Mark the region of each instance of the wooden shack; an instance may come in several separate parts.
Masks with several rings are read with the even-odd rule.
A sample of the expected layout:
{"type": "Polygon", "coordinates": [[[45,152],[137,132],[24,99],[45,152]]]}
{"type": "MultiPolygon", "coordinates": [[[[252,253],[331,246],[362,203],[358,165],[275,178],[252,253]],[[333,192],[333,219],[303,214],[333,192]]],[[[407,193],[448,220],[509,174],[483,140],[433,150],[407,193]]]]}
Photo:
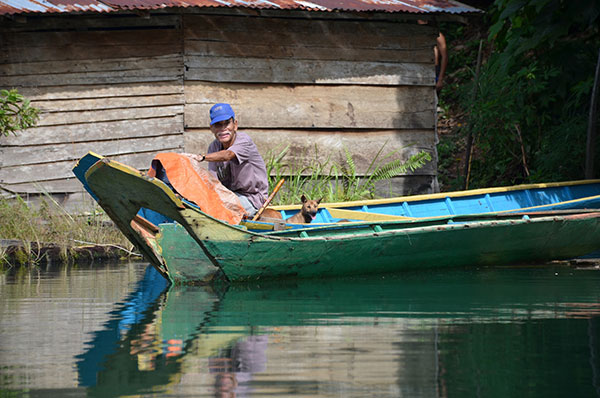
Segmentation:
{"type": "Polygon", "coordinates": [[[433,160],[427,166],[393,181],[394,194],[428,193],[434,190],[436,179],[436,113],[433,48],[438,32],[434,24],[417,25],[417,18],[434,20],[445,15],[372,12],[321,12],[315,11],[201,7],[149,10],[137,12],[32,14],[4,16],[0,25],[0,89],[16,88],[42,111],[38,126],[8,137],[0,137],[0,190],[2,194],[37,195],[50,192],[68,207],[87,199],[82,187],[71,171],[77,160],[89,150],[144,170],[158,151],[204,153],[213,138],[208,128],[208,109],[216,102],[231,102],[238,117],[240,128],[253,138],[264,157],[289,145],[288,162],[304,162],[310,157],[344,159],[346,147],[353,156],[360,175],[385,143],[384,154],[398,149],[402,158],[422,150],[432,153],[433,160]]]}

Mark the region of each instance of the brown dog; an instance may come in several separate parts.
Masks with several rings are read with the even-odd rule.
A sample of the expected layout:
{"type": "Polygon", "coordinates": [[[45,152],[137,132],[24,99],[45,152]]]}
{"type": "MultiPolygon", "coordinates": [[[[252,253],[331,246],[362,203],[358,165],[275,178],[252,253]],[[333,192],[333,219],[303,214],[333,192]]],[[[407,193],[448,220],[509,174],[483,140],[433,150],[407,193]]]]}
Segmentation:
{"type": "MultiPolygon", "coordinates": [[[[296,214],[290,217],[285,220],[286,223],[311,223],[316,216],[320,202],[322,201],[322,198],[315,200],[308,200],[303,194],[301,198],[302,203],[302,207],[300,211],[296,214]]],[[[265,209],[258,220],[265,221],[271,221],[268,219],[282,219],[280,212],[270,209],[265,209]]]]}
{"type": "Polygon", "coordinates": [[[311,223],[315,219],[318,209],[319,205],[323,198],[316,200],[309,200],[303,195],[301,196],[302,206],[300,212],[286,219],[286,223],[311,223]]]}

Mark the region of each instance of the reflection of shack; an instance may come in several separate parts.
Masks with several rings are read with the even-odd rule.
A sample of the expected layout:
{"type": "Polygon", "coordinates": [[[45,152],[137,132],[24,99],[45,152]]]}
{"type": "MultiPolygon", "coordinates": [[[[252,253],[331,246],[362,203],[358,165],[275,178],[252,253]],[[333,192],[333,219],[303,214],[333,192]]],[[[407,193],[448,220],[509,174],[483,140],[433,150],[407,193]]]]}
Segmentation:
{"type": "MultiPolygon", "coordinates": [[[[373,318],[364,318],[364,326],[352,325],[351,327],[328,325],[299,328],[281,328],[282,339],[275,344],[270,344],[267,354],[270,363],[288,363],[290,367],[282,371],[271,373],[268,380],[272,382],[279,377],[282,384],[292,374],[298,375],[294,380],[305,389],[312,388],[315,396],[328,396],[342,392],[341,396],[413,397],[418,396],[436,396],[436,373],[435,330],[429,325],[425,325],[413,320],[399,319],[382,319],[380,324],[372,324],[373,318]],[[316,350],[315,347],[329,347],[325,350],[316,350]],[[306,360],[306,355],[310,355],[310,360],[306,360]]],[[[254,379],[260,382],[262,377],[255,374],[254,379]]],[[[360,322],[361,318],[354,318],[353,322],[360,322]]]]}
{"type": "MultiPolygon", "coordinates": [[[[77,159],[90,150],[145,170],[156,153],[162,151],[204,152],[210,139],[207,112],[213,102],[231,102],[239,117],[241,127],[253,137],[263,155],[290,145],[288,160],[300,159],[317,149],[322,161],[330,155],[340,162],[346,147],[354,157],[358,174],[363,173],[382,145],[387,142],[384,154],[400,148],[402,158],[423,149],[435,155],[434,63],[432,50],[438,31],[432,26],[417,25],[417,18],[454,20],[477,10],[450,0],[386,2],[354,1],[337,10],[336,2],[229,2],[233,8],[211,0],[159,3],[148,0],[103,3],[96,0],[65,6],[56,1],[41,3],[10,3],[0,0],[0,88],[16,88],[43,111],[38,126],[15,137],[0,137],[0,190],[23,194],[53,193],[72,205],[82,198],[82,188],[70,172],[77,159]]],[[[393,189],[399,193],[423,193],[431,190],[437,175],[435,156],[434,161],[413,174],[396,179],[393,189]]]]}
{"type": "Polygon", "coordinates": [[[218,328],[218,333],[200,334],[188,348],[188,355],[184,357],[183,368],[190,372],[195,369],[195,375],[183,375],[177,391],[190,393],[201,384],[207,389],[212,381],[217,396],[249,396],[251,391],[258,395],[284,396],[299,391],[315,396],[370,396],[387,397],[410,396],[436,396],[437,385],[436,350],[436,336],[435,327],[419,321],[400,319],[382,319],[381,323],[373,324],[371,318],[355,318],[356,323],[364,321],[365,325],[340,326],[336,325],[263,327],[253,331],[256,335],[243,335],[244,328],[218,328]],[[207,367],[213,378],[209,379],[197,370],[207,367]],[[208,363],[202,360],[208,356],[208,363]]]}

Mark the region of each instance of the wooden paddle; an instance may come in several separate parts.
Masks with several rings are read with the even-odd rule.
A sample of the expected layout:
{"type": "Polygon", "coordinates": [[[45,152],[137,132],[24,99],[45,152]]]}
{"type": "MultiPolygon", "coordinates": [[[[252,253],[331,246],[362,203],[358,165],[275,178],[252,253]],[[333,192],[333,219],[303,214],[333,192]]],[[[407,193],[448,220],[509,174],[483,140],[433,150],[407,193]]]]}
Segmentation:
{"type": "Polygon", "coordinates": [[[268,198],[253,218],[252,221],[256,221],[262,214],[266,208],[270,203],[280,189],[283,184],[284,184],[285,180],[281,179],[277,184],[268,198]]]}

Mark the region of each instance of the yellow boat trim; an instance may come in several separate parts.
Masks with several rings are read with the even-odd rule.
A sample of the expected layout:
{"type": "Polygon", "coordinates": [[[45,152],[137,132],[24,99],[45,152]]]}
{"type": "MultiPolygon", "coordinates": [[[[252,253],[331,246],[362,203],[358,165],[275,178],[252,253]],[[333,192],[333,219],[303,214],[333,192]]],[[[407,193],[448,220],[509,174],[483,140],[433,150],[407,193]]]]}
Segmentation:
{"type": "Polygon", "coordinates": [[[257,223],[247,220],[242,220],[239,225],[243,226],[249,229],[260,231],[272,231],[274,227],[273,226],[272,224],[257,223]]]}
{"type": "Polygon", "coordinates": [[[411,217],[389,215],[358,211],[333,208],[326,207],[332,217],[342,219],[348,219],[366,221],[387,221],[408,220],[415,219],[411,217]]]}
{"type": "MultiPolygon", "coordinates": [[[[401,202],[410,202],[423,200],[453,198],[475,195],[481,195],[521,190],[560,187],[588,184],[600,183],[600,179],[594,180],[582,180],[552,183],[526,184],[518,185],[507,187],[500,187],[488,188],[460,191],[429,194],[407,196],[388,198],[357,201],[325,203],[321,206],[329,208],[336,207],[363,206],[390,204],[401,202]]],[[[301,205],[281,205],[277,206],[270,206],[269,208],[279,211],[284,210],[297,210],[301,208],[301,205]]],[[[569,202],[560,202],[564,204],[569,202]]]]}
{"type": "Polygon", "coordinates": [[[539,208],[550,206],[562,205],[567,204],[578,202],[584,200],[589,201],[587,200],[592,200],[599,199],[600,195],[596,195],[594,196],[584,197],[567,201],[559,202],[554,203],[550,204],[541,205],[518,209],[509,210],[505,210],[496,212],[494,213],[504,213],[515,212],[513,211],[518,210],[521,212],[526,211],[530,211],[535,210],[539,208]]]}

